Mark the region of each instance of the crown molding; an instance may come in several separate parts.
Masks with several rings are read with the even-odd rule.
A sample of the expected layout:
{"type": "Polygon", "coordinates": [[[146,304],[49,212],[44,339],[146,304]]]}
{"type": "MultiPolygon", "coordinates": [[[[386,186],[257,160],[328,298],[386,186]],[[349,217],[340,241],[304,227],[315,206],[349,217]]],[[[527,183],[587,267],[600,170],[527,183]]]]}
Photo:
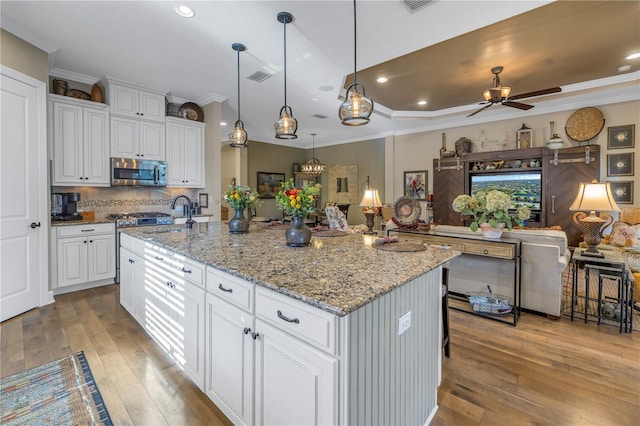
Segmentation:
{"type": "Polygon", "coordinates": [[[53,68],[48,72],[51,76],[64,79],[78,82],[90,85],[94,84],[100,80],[100,78],[70,71],[58,68],[53,68]]]}
{"type": "Polygon", "coordinates": [[[197,99],[196,102],[199,105],[203,106],[208,104],[212,102],[217,102],[222,103],[229,99],[228,97],[214,93],[211,93],[197,99]]]}

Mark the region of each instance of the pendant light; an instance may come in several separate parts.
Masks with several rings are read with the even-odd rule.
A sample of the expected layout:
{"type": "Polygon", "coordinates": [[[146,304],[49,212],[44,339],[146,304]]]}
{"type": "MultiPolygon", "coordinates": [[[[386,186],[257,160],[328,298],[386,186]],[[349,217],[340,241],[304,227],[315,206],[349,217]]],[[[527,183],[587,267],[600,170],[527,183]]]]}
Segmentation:
{"type": "Polygon", "coordinates": [[[357,68],[356,64],[357,52],[356,6],[356,0],[353,1],[354,10],[354,81],[347,89],[345,100],[341,105],[339,109],[339,116],[343,125],[358,126],[366,124],[370,121],[369,119],[374,107],[374,101],[366,97],[364,86],[357,82],[357,68]],[[360,86],[362,93],[357,90],[360,86]]]}
{"type": "Polygon", "coordinates": [[[287,104],[286,67],[287,63],[286,58],[286,24],[293,22],[293,15],[287,12],[281,12],[277,14],[277,20],[281,23],[283,23],[284,29],[284,106],[281,108],[278,121],[274,125],[276,139],[296,139],[297,121],[293,116],[291,108],[287,104]]]}
{"type": "Polygon", "coordinates": [[[326,171],[326,165],[320,162],[315,156],[315,138],[316,134],[312,133],[311,135],[313,139],[312,144],[312,158],[302,165],[301,168],[301,172],[312,177],[316,177],[319,176],[326,171]]]}
{"type": "Polygon", "coordinates": [[[231,48],[237,52],[237,81],[238,103],[238,118],[235,123],[233,131],[229,134],[230,146],[238,148],[246,148],[248,138],[247,133],[244,128],[244,124],[240,118],[240,52],[244,51],[246,50],[246,46],[240,43],[233,43],[231,48]]]}

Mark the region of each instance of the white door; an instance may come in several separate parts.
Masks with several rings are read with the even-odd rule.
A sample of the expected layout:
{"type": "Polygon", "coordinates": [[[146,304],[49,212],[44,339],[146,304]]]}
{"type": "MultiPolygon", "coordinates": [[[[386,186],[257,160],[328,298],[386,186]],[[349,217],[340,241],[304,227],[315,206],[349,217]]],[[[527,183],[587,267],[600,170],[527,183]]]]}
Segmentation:
{"type": "Polygon", "coordinates": [[[4,66],[0,66],[1,75],[0,88],[0,200],[0,322],[48,302],[48,214],[47,197],[48,193],[46,143],[46,84],[4,66]]]}

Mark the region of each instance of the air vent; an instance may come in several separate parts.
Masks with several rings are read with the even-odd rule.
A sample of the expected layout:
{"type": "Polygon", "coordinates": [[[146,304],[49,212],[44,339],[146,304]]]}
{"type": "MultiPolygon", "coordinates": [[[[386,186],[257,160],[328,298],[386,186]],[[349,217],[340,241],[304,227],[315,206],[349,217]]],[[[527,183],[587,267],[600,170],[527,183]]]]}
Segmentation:
{"type": "Polygon", "coordinates": [[[409,10],[412,13],[421,8],[425,6],[433,0],[403,0],[402,2],[409,10]]]}
{"type": "Polygon", "coordinates": [[[271,77],[271,75],[260,71],[257,71],[251,75],[246,78],[250,80],[257,82],[262,82],[271,77]]]}
{"type": "Polygon", "coordinates": [[[329,117],[321,114],[315,114],[313,115],[312,116],[312,117],[320,119],[326,119],[329,117]]]}

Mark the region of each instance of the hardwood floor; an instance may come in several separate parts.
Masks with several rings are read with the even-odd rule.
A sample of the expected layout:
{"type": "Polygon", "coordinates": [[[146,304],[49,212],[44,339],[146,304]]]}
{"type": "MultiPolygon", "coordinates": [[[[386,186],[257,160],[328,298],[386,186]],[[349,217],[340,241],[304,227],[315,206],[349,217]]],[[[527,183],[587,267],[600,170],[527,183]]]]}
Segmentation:
{"type": "MultiPolygon", "coordinates": [[[[443,360],[443,383],[438,392],[439,410],[431,425],[499,425],[542,424],[565,425],[640,425],[640,346],[637,333],[619,334],[615,327],[562,319],[556,320],[525,313],[515,327],[451,310],[451,358],[443,360]]],[[[119,304],[118,285],[109,286],[57,296],[55,304],[31,311],[0,324],[0,376],[6,376],[82,350],[87,356],[99,387],[115,424],[158,425],[217,425],[230,423],[211,401],[179,371],[119,304]]]]}

